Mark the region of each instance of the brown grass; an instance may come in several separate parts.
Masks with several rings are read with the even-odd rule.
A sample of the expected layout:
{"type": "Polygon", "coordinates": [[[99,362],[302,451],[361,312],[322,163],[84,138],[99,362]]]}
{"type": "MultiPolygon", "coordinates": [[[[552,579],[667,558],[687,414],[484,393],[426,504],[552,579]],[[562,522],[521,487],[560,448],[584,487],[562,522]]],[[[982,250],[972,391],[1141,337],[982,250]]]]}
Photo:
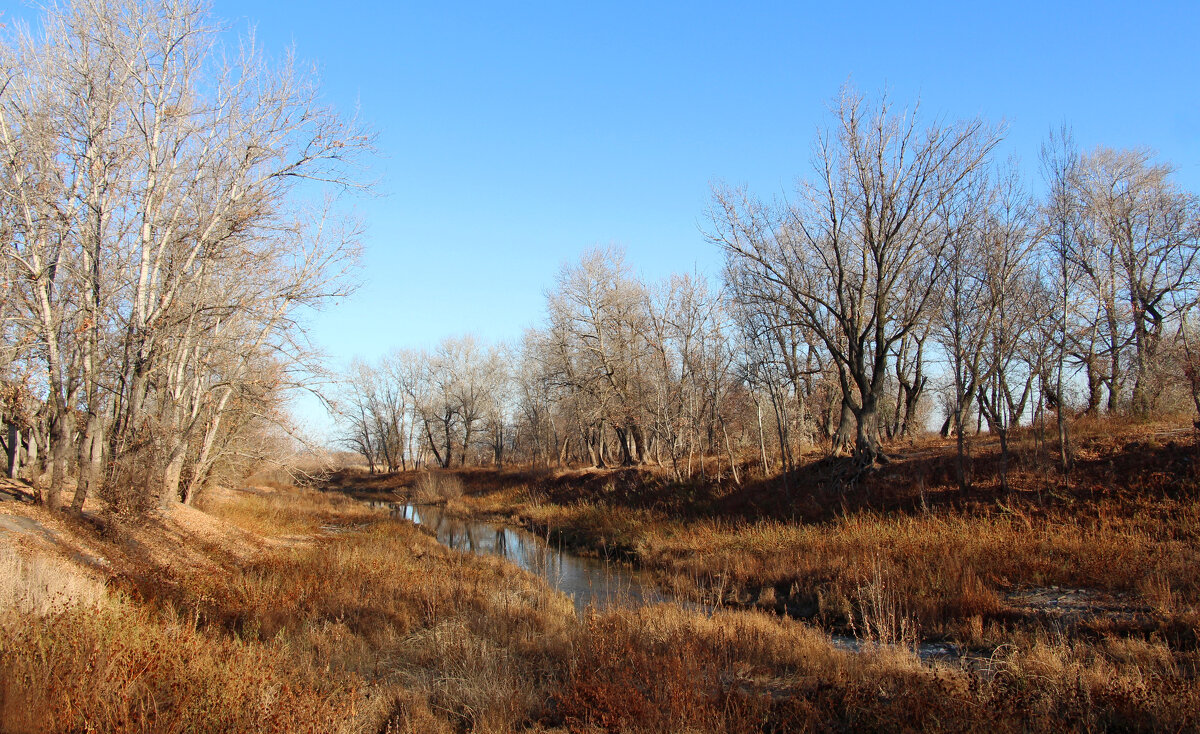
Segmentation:
{"type": "Polygon", "coordinates": [[[584,502],[556,503],[553,488],[466,472],[464,503],[518,510],[530,522],[554,525],[597,552],[622,553],[658,570],[666,585],[689,594],[769,611],[719,610],[709,616],[671,605],[576,615],[570,601],[510,564],[448,551],[415,527],[327,493],[276,488],[209,496],[207,523],[197,554],[174,555],[170,564],[134,551],[154,535],[182,539],[178,528],[97,528],[87,543],[107,549],[113,573],[107,596],[90,608],[74,605],[0,617],[0,729],[6,731],[478,731],[999,731],[1191,730],[1200,725],[1200,661],[1195,572],[1196,510],[1179,492],[1133,500],[1111,496],[1082,508],[1017,504],[990,512],[939,505],[927,512],[857,511],[815,523],[671,515],[662,509],[622,502],[622,482],[584,479],[602,490],[584,502]],[[1022,612],[1010,592],[1033,584],[1085,586],[1147,610],[1081,621],[1022,612]],[[950,637],[980,651],[962,661],[923,662],[909,646],[917,635],[950,637]],[[855,654],[835,648],[826,632],[774,612],[806,610],[814,617],[878,642],[855,654]],[[255,540],[242,548],[239,532],[255,540]]]}
{"type": "Polygon", "coordinates": [[[867,636],[880,636],[879,622],[905,638],[917,632],[926,639],[950,639],[977,648],[1002,645],[1015,630],[1055,624],[1086,635],[1101,623],[1141,635],[1189,624],[1200,605],[1200,505],[1197,501],[1200,454],[1192,432],[1167,425],[1082,422],[1075,427],[1076,468],[1065,488],[1052,464],[1053,451],[1028,430],[1016,438],[1009,492],[1001,492],[994,474],[997,447],[975,437],[973,486],[965,493],[952,483],[953,443],[929,439],[896,451],[892,463],[862,479],[854,488],[829,489],[829,479],[839,470],[837,461],[818,457],[791,477],[742,487],[672,484],[656,471],[463,472],[468,505],[479,513],[513,518],[584,552],[626,559],[656,572],[665,588],[713,604],[760,607],[867,636]],[[1054,587],[1074,590],[1093,602],[1092,610],[1037,608],[1037,592],[1054,587]]]}
{"type": "Polygon", "coordinates": [[[416,501],[427,503],[442,503],[460,498],[463,494],[463,482],[458,476],[438,471],[424,471],[419,473],[413,487],[412,496],[416,501]]]}

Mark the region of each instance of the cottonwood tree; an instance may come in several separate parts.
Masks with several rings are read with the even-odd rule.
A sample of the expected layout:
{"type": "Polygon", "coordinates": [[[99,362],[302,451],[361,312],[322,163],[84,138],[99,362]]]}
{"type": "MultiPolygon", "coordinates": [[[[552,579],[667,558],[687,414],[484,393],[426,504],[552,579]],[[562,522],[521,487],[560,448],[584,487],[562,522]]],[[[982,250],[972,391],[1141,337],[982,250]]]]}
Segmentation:
{"type": "MultiPolygon", "coordinates": [[[[979,367],[994,311],[989,297],[986,280],[982,278],[983,232],[977,218],[982,216],[982,192],[977,189],[967,197],[969,201],[964,206],[947,206],[944,215],[946,243],[943,252],[945,267],[942,278],[945,287],[935,302],[938,314],[938,338],[948,358],[953,392],[947,422],[953,426],[956,437],[956,473],[960,488],[965,489],[969,482],[965,458],[966,441],[964,416],[972,404],[982,376],[979,367]]],[[[983,187],[983,175],[973,177],[973,187],[983,187]]]]}
{"type": "Polygon", "coordinates": [[[487,447],[496,466],[503,465],[509,446],[516,443],[520,435],[513,435],[513,408],[514,380],[512,372],[512,351],[507,345],[497,344],[486,348],[480,369],[483,395],[480,410],[483,432],[487,437],[487,447]]]}
{"type": "MultiPolygon", "coordinates": [[[[700,472],[704,472],[702,456],[720,453],[719,443],[724,440],[726,452],[733,454],[728,439],[726,402],[737,380],[727,312],[723,305],[720,292],[711,290],[707,281],[698,275],[673,275],[662,282],[645,287],[649,299],[646,310],[645,344],[650,357],[646,374],[652,430],[649,439],[655,447],[655,459],[659,460],[664,445],[676,478],[691,477],[694,463],[699,460],[700,472]],[[686,464],[679,463],[686,454],[686,464]]],[[[731,454],[731,466],[737,465],[731,454]]]]}
{"type": "Polygon", "coordinates": [[[547,356],[550,352],[543,332],[530,328],[524,334],[516,366],[512,373],[512,389],[515,401],[516,429],[528,447],[529,459],[535,464],[549,465],[551,460],[563,464],[570,446],[570,431],[560,415],[564,396],[556,386],[556,382],[547,362],[547,356]]]}
{"type": "Polygon", "coordinates": [[[1036,377],[1042,370],[1046,356],[1044,346],[1038,339],[1039,326],[1051,310],[1036,269],[1036,250],[1042,234],[1037,229],[1034,203],[1019,181],[1014,166],[1000,173],[993,187],[993,194],[982,222],[980,265],[989,317],[989,326],[979,368],[978,406],[991,432],[998,437],[1001,450],[1000,479],[1001,489],[1008,491],[1007,474],[1010,455],[1008,439],[1010,430],[1021,421],[1031,400],[1036,377]]]}
{"type": "Polygon", "coordinates": [[[871,106],[852,91],[843,91],[835,110],[835,131],[818,138],[814,158],[815,177],[801,183],[796,200],[780,207],[766,207],[742,191],[717,190],[711,214],[713,225],[708,237],[725,249],[731,270],[743,270],[765,286],[758,297],[763,301],[780,300],[789,322],[804,324],[817,337],[835,365],[845,405],[855,420],[855,455],[866,465],[881,457],[879,410],[894,348],[920,324],[937,290],[944,267],[943,210],[958,198],[965,180],[983,165],[999,139],[999,131],[979,120],[919,125],[917,112],[896,113],[886,98],[871,106]]]}
{"type": "Polygon", "coordinates": [[[827,379],[827,361],[815,345],[817,340],[799,324],[788,322],[778,306],[781,300],[751,300],[762,283],[743,283],[740,279],[745,273],[731,273],[726,277],[729,290],[734,299],[731,316],[738,330],[739,376],[749,389],[749,395],[755,406],[755,420],[759,434],[759,452],[764,472],[768,471],[765,432],[762,421],[762,407],[765,402],[771,406],[770,421],[778,447],[778,464],[785,473],[795,468],[800,445],[813,442],[815,433],[826,439],[833,439],[842,419],[842,402],[839,390],[830,391],[827,379]]]}
{"type": "Polygon", "coordinates": [[[932,332],[932,319],[918,324],[911,333],[902,338],[895,349],[895,374],[897,389],[894,415],[892,421],[891,436],[913,436],[918,430],[919,410],[930,376],[927,370],[926,345],[932,332]]]}
{"type": "Polygon", "coordinates": [[[40,35],[21,30],[0,52],[5,82],[0,94],[0,207],[11,213],[12,233],[3,241],[6,266],[22,272],[16,323],[29,336],[44,370],[52,472],[44,500],[55,506],[72,457],[77,470],[76,508],[100,479],[144,486],[155,499],[168,504],[182,497],[180,479],[206,476],[226,417],[251,394],[280,396],[260,383],[263,358],[284,362],[296,360],[296,312],[344,292],[342,276],[356,249],[357,230],[336,226],[332,207],[299,202],[301,181],[316,181],[340,190],[359,184],[354,162],[370,147],[370,136],[323,105],[313,76],[290,58],[272,64],[250,42],[229,53],[204,5],[193,0],[98,0],[47,10],[40,35]],[[312,223],[306,211],[321,212],[312,223]]]}
{"type": "Polygon", "coordinates": [[[1076,179],[1086,218],[1078,265],[1092,285],[1103,318],[1097,320],[1108,362],[1105,380],[1109,394],[1108,411],[1117,413],[1126,402],[1126,384],[1133,380],[1128,399],[1133,413],[1146,416],[1153,407],[1153,366],[1165,327],[1179,316],[1175,294],[1189,290],[1200,245],[1200,206],[1195,195],[1182,190],[1171,178],[1172,167],[1154,162],[1152,153],[1145,149],[1118,151],[1101,147],[1081,159],[1076,179]]]}
{"type": "Polygon", "coordinates": [[[621,464],[630,465],[643,461],[646,447],[644,428],[648,389],[643,375],[649,359],[646,346],[646,298],[643,286],[630,274],[621,251],[612,247],[587,251],[577,266],[565,266],[559,273],[557,285],[548,297],[549,347],[559,383],[586,396],[594,415],[587,443],[595,446],[596,464],[605,464],[604,430],[610,426],[617,436],[621,464]]]}
{"type": "MultiPolygon", "coordinates": [[[[956,472],[961,489],[969,484],[965,414],[977,405],[979,416],[987,419],[989,428],[1001,438],[1002,465],[1007,466],[1007,434],[1011,426],[1019,420],[1029,396],[1035,370],[1026,371],[1023,390],[1013,393],[1017,363],[1024,352],[1021,334],[1032,330],[1036,315],[1023,306],[1033,302],[1031,290],[1023,293],[1018,290],[1031,288],[1035,280],[1029,268],[1039,236],[1033,229],[1031,204],[1018,183],[1014,167],[990,176],[979,175],[975,190],[968,189],[971,202],[946,217],[957,226],[947,232],[951,238],[946,249],[945,288],[938,302],[938,339],[948,360],[954,392],[945,427],[954,427],[957,444],[956,472]]],[[[1007,482],[1003,468],[1001,482],[1007,482]]]]}
{"type": "Polygon", "coordinates": [[[1053,362],[1053,378],[1042,380],[1043,400],[1048,403],[1047,407],[1055,409],[1059,441],[1059,465],[1065,482],[1071,465],[1071,453],[1065,401],[1066,370],[1071,338],[1072,293],[1076,288],[1079,260],[1078,252],[1082,226],[1082,206],[1077,193],[1079,157],[1071,132],[1064,128],[1053,133],[1042,146],[1040,154],[1043,178],[1048,190],[1042,213],[1046,234],[1049,286],[1047,290],[1053,294],[1054,304],[1051,334],[1056,353],[1053,362]]]}

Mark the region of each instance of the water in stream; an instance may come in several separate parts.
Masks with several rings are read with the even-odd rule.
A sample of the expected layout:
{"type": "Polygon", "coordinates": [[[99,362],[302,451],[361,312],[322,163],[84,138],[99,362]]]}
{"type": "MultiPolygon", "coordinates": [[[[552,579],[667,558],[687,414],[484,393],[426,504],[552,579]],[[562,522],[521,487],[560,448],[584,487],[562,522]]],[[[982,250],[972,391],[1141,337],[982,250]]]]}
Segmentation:
{"type": "MultiPolygon", "coordinates": [[[[393,515],[433,530],[440,543],[457,551],[498,556],[545,579],[551,586],[569,595],[579,613],[590,607],[602,610],[611,606],[638,606],[667,602],[711,613],[711,608],[674,598],[659,591],[646,573],[637,571],[624,564],[583,557],[553,546],[545,539],[523,529],[476,520],[449,517],[437,506],[394,503],[370,502],[371,507],[390,510],[393,515]]],[[[919,646],[917,652],[924,659],[955,658],[959,653],[951,644],[927,643],[919,646]]],[[[840,649],[857,652],[865,646],[860,640],[833,634],[830,642],[840,649]]]]}
{"type": "MultiPolygon", "coordinates": [[[[477,554],[498,556],[545,579],[551,586],[571,597],[577,610],[581,611],[590,606],[599,609],[615,605],[634,606],[677,601],[658,591],[646,575],[623,564],[582,557],[553,546],[545,539],[525,530],[481,521],[448,517],[438,506],[386,503],[392,514],[433,530],[439,542],[455,550],[477,554]]],[[[382,503],[371,503],[380,508],[382,503]]]]}

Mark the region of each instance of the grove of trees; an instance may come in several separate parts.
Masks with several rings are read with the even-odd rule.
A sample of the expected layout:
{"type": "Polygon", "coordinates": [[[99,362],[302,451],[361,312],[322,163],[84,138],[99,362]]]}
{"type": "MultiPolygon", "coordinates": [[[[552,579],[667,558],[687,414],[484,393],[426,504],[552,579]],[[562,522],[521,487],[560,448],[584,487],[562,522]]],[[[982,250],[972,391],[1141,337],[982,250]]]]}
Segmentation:
{"type": "Polygon", "coordinates": [[[1200,199],[1174,182],[1171,168],[1143,149],[1078,151],[1067,131],[1051,134],[1039,157],[1043,195],[1036,195],[1015,160],[995,160],[1003,130],[982,120],[925,120],[919,112],[844,90],[834,105],[830,129],[815,140],[812,170],[789,200],[763,201],[743,188],[715,187],[705,236],[727,256],[721,283],[688,273],[651,283],[635,276],[618,248],[595,248],[561,269],[546,301],[546,318],[517,345],[484,349],[471,339],[445,341],[431,353],[400,352],[373,366],[357,363],[345,387],[347,440],[375,468],[518,461],[537,464],[662,465],[680,478],[703,474],[736,480],[750,457],[766,474],[795,467],[799,450],[814,446],[853,456],[860,467],[887,460],[887,443],[932,428],[959,437],[958,481],[972,481],[962,446],[968,435],[985,430],[998,437],[1006,466],[1010,431],[1020,424],[1058,425],[1064,471],[1070,462],[1069,423],[1077,414],[1145,415],[1188,409],[1190,316],[1197,304],[1200,199]]]}
{"type": "MultiPolygon", "coordinates": [[[[959,440],[958,481],[972,482],[963,442],[984,429],[997,437],[1006,463],[1010,431],[1021,424],[1056,425],[1062,470],[1070,469],[1070,419],[1085,414],[1148,416],[1200,405],[1200,369],[1194,345],[1200,201],[1147,149],[1080,151],[1065,130],[1049,135],[1034,173],[996,155],[1004,130],[981,119],[943,120],[844,89],[793,196],[765,201],[744,188],[715,186],[703,236],[726,255],[721,279],[684,272],[655,281],[637,277],[618,248],[594,248],[561,269],[546,299],[545,318],[517,344],[488,345],[466,336],[349,367],[336,400],[347,444],[375,471],[491,463],[660,465],[679,478],[699,476],[738,481],[751,464],[766,474],[794,469],[801,451],[818,446],[867,467],[887,460],[890,443],[934,427],[959,440]]],[[[322,102],[315,75],[290,55],[269,59],[247,38],[233,45],[200,0],[81,0],[46,9],[36,30],[13,25],[0,43],[0,438],[8,476],[35,478],[43,503],[80,509],[90,495],[133,511],[193,499],[205,485],[287,428],[284,396],[313,373],[314,358],[302,328],[305,312],[347,292],[359,248],[357,225],[339,205],[341,194],[363,186],[361,165],[373,136],[322,102]]]]}
{"type": "Polygon", "coordinates": [[[281,396],[299,381],[310,355],[300,327],[302,312],[346,291],[345,274],[358,255],[357,226],[336,207],[336,194],[361,185],[359,164],[372,136],[322,103],[314,74],[290,56],[270,60],[248,39],[225,43],[227,34],[199,0],[85,0],[44,9],[40,28],[12,27],[0,45],[0,395],[8,475],[50,476],[39,485],[45,504],[79,507],[95,492],[111,504],[131,511],[192,498],[223,466],[256,448],[274,425],[286,424],[281,396]]]}

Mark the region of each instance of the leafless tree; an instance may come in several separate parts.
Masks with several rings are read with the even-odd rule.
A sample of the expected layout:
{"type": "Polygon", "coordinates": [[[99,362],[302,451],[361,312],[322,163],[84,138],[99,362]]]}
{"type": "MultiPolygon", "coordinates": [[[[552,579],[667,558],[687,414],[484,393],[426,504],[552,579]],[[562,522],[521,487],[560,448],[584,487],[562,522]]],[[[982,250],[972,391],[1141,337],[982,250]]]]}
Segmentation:
{"type": "Polygon", "coordinates": [[[162,504],[191,496],[208,475],[228,429],[247,420],[229,421],[232,411],[247,411],[260,419],[275,412],[257,401],[280,400],[289,375],[270,366],[294,362],[303,355],[295,313],[345,292],[344,273],[355,257],[357,233],[332,206],[299,201],[298,182],[310,180],[340,191],[359,185],[355,161],[370,148],[371,137],[320,103],[315,77],[290,58],[272,64],[248,41],[229,53],[221,43],[222,31],[199,0],[82,0],[70,6],[47,8],[39,34],[21,28],[0,50],[0,205],[12,215],[12,233],[3,241],[6,272],[21,271],[21,287],[6,304],[44,373],[52,474],[44,500],[56,506],[70,464],[76,466],[76,509],[102,480],[144,487],[162,504]]]}
{"type": "Polygon", "coordinates": [[[1042,393],[1049,398],[1050,407],[1055,408],[1059,439],[1059,464],[1065,482],[1072,462],[1066,411],[1064,403],[1068,352],[1071,337],[1072,295],[1079,262],[1078,250],[1082,223],[1082,208],[1077,193],[1079,158],[1071,132],[1064,128],[1051,136],[1041,149],[1042,175],[1049,191],[1043,212],[1051,267],[1047,269],[1053,280],[1050,291],[1054,293],[1055,304],[1052,335],[1057,352],[1054,362],[1053,386],[1043,379],[1042,393]]]}
{"type": "Polygon", "coordinates": [[[549,296],[549,331],[557,377],[561,384],[586,395],[597,413],[588,441],[596,446],[597,464],[605,463],[603,435],[607,425],[616,433],[621,463],[628,465],[642,462],[646,448],[644,428],[647,387],[644,376],[649,359],[644,336],[647,328],[646,299],[643,287],[629,272],[621,252],[614,248],[587,251],[578,266],[567,266],[560,272],[556,289],[549,296]]]}
{"type": "Polygon", "coordinates": [[[1086,216],[1080,265],[1098,297],[1105,355],[1109,364],[1106,376],[1110,412],[1117,412],[1125,402],[1126,372],[1132,372],[1131,410],[1143,416],[1153,409],[1152,367],[1166,325],[1178,317],[1176,293],[1186,290],[1195,278],[1195,265],[1200,239],[1200,203],[1171,180],[1171,167],[1155,163],[1151,152],[1144,149],[1122,151],[1100,148],[1083,158],[1078,169],[1078,188],[1086,216]]]}
{"type": "Polygon", "coordinates": [[[897,114],[885,98],[872,108],[852,91],[844,91],[835,106],[836,131],[819,137],[814,158],[815,177],[801,184],[797,200],[782,208],[765,207],[742,192],[724,190],[716,192],[709,238],[726,249],[731,269],[743,269],[763,285],[762,301],[782,299],[788,322],[803,324],[817,336],[836,368],[844,402],[855,421],[855,454],[866,465],[880,457],[879,408],[895,347],[921,323],[944,270],[943,210],[958,198],[965,180],[984,164],[999,139],[998,130],[978,120],[917,126],[918,114],[897,114]]]}

